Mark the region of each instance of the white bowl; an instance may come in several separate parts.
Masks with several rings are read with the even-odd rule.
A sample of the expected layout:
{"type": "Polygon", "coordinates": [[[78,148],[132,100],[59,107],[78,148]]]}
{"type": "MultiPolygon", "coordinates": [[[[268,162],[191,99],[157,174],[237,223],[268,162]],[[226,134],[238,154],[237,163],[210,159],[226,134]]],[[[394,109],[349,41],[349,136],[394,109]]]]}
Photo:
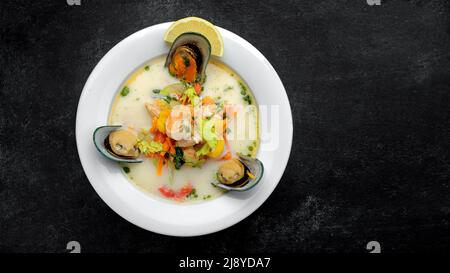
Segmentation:
{"type": "MultiPolygon", "coordinates": [[[[157,233],[176,236],[196,236],[219,231],[239,222],[251,214],[269,197],[281,178],[288,161],[292,142],[292,117],[288,99],[280,78],[265,57],[254,47],[242,38],[222,28],[218,28],[224,39],[225,52],[221,60],[239,73],[253,91],[259,105],[275,106],[279,111],[279,116],[271,126],[278,125],[279,128],[272,137],[277,138],[278,146],[263,140],[257,157],[264,163],[265,171],[263,178],[255,188],[246,192],[231,192],[213,200],[190,205],[176,204],[165,202],[141,191],[128,181],[115,162],[109,161],[99,154],[93,144],[92,135],[96,127],[107,124],[107,119],[114,96],[125,79],[137,68],[154,57],[167,53],[170,47],[163,40],[163,35],[171,23],[169,22],[148,27],[129,36],[112,48],[100,61],[90,75],[84,87],[78,105],[76,123],[76,138],[78,151],[82,165],[87,177],[98,194],[116,213],[137,226],[157,233]]],[[[260,120],[260,131],[267,130],[268,123],[260,120]]]]}

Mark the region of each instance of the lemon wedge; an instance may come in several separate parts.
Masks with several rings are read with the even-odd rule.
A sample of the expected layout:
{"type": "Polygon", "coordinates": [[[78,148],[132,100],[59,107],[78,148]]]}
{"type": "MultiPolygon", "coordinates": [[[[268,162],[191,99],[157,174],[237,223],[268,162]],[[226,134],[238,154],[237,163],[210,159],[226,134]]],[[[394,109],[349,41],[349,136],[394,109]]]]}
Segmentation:
{"type": "Polygon", "coordinates": [[[195,32],[200,34],[206,37],[206,39],[210,42],[211,46],[211,54],[219,57],[223,55],[224,47],[222,36],[218,30],[213,24],[208,21],[198,17],[186,17],[175,22],[169,27],[164,36],[164,40],[171,43],[180,35],[187,32],[195,32]]]}

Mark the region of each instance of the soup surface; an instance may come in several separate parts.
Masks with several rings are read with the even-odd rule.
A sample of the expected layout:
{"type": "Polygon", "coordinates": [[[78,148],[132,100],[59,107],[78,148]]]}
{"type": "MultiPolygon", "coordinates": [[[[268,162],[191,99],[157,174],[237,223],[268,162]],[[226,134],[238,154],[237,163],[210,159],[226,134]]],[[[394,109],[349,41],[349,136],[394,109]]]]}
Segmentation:
{"type": "MultiPolygon", "coordinates": [[[[214,59],[209,62],[206,71],[206,78],[200,98],[210,97],[224,105],[227,110],[229,105],[233,110],[232,114],[227,116],[225,125],[226,147],[222,153],[229,152],[234,156],[238,154],[255,157],[259,146],[258,113],[256,102],[252,93],[242,79],[231,69],[214,59]]],[[[214,199],[225,192],[209,183],[216,177],[216,172],[223,161],[220,156],[215,159],[208,159],[203,164],[196,166],[184,164],[178,169],[166,167],[158,174],[156,161],[152,158],[144,157],[144,162],[136,164],[121,164],[124,173],[131,182],[146,193],[179,203],[190,203],[214,199]],[[189,194],[182,198],[172,198],[171,191],[183,191],[189,184],[189,194]]],[[[138,134],[144,134],[152,128],[152,118],[144,104],[153,102],[160,97],[159,91],[168,85],[181,82],[176,78],[170,75],[164,65],[166,56],[160,56],[145,64],[131,75],[124,83],[114,100],[109,117],[109,125],[123,125],[127,126],[138,134]]]]}

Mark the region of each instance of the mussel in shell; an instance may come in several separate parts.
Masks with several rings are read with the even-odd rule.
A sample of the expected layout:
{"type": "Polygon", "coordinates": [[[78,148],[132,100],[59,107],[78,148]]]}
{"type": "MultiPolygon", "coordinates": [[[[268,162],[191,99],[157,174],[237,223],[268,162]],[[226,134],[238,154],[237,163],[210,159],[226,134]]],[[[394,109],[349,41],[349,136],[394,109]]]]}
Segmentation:
{"type": "Polygon", "coordinates": [[[177,37],[173,43],[166,59],[165,65],[168,69],[169,73],[181,80],[191,83],[198,82],[203,83],[205,79],[205,72],[207,64],[208,64],[211,52],[211,46],[208,40],[203,35],[196,33],[190,32],[188,33],[184,33],[177,37]]]}
{"type": "Polygon", "coordinates": [[[104,156],[109,159],[117,162],[128,163],[139,163],[143,160],[139,158],[140,154],[136,144],[138,140],[134,132],[128,128],[120,125],[111,125],[109,126],[103,126],[99,127],[94,131],[93,138],[95,146],[100,153],[104,156]]]}
{"type": "Polygon", "coordinates": [[[242,155],[237,158],[232,159],[225,162],[220,166],[217,172],[216,177],[218,179],[213,181],[212,184],[223,189],[228,190],[241,191],[245,191],[255,186],[261,179],[263,175],[264,169],[262,162],[259,159],[243,156],[242,155]]]}

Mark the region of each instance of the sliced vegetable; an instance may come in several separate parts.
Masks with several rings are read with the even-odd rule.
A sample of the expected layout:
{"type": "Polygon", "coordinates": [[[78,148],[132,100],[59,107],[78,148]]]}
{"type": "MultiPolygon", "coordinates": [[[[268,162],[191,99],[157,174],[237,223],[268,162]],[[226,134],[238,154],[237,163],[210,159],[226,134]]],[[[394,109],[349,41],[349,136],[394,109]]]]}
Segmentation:
{"type": "Polygon", "coordinates": [[[212,158],[216,158],[220,156],[222,153],[224,149],[224,141],[222,138],[221,140],[217,140],[217,144],[215,148],[210,152],[206,155],[212,158]]]}
{"type": "Polygon", "coordinates": [[[162,143],[165,141],[166,136],[162,133],[158,131],[158,133],[157,131],[154,135],[154,141],[156,141],[162,143]]]}
{"type": "Polygon", "coordinates": [[[163,186],[158,189],[161,194],[165,197],[168,198],[174,198],[175,196],[175,191],[171,189],[166,186],[163,186]]]}
{"type": "Polygon", "coordinates": [[[185,164],[189,164],[192,167],[198,167],[202,165],[205,161],[206,160],[198,156],[194,148],[192,147],[188,147],[183,149],[183,156],[185,164]]]}
{"type": "Polygon", "coordinates": [[[170,138],[166,138],[166,141],[169,146],[169,151],[167,151],[171,154],[175,154],[176,152],[176,150],[173,143],[172,144],[172,140],[170,138]]]}
{"type": "Polygon", "coordinates": [[[168,117],[170,114],[170,110],[165,110],[161,111],[160,115],[157,120],[156,127],[161,133],[165,133],[166,131],[166,121],[168,117]]]}
{"type": "Polygon", "coordinates": [[[156,133],[157,131],[157,122],[158,118],[155,116],[154,118],[153,116],[152,122],[152,126],[149,131],[152,133],[156,133]]]}
{"type": "Polygon", "coordinates": [[[208,154],[211,150],[211,149],[208,143],[205,143],[196,153],[196,155],[200,157],[200,156],[204,156],[208,154]]]}
{"type": "Polygon", "coordinates": [[[138,141],[137,145],[140,152],[146,155],[150,153],[155,153],[163,151],[163,147],[161,143],[160,142],[152,141],[151,141],[142,140],[138,141]]]}
{"type": "Polygon", "coordinates": [[[186,89],[184,93],[189,99],[192,105],[194,106],[198,104],[200,100],[200,99],[194,89],[195,88],[189,87],[191,88],[186,89]]]}
{"type": "Polygon", "coordinates": [[[188,184],[182,187],[181,189],[177,190],[171,189],[165,185],[161,187],[158,189],[161,194],[165,197],[167,198],[171,198],[176,200],[180,200],[187,197],[188,195],[192,193],[194,189],[190,182],[188,184]]]}
{"type": "Polygon", "coordinates": [[[200,83],[197,82],[196,84],[195,82],[193,86],[195,91],[198,96],[200,95],[202,91],[202,87],[200,83]]]}
{"type": "Polygon", "coordinates": [[[162,167],[163,169],[164,160],[163,158],[159,158],[157,164],[157,176],[161,176],[162,174],[162,167]]]}
{"type": "Polygon", "coordinates": [[[215,130],[215,122],[212,120],[203,120],[202,125],[202,139],[206,141],[210,148],[212,150],[216,148],[217,142],[218,137],[215,130]]]}
{"type": "Polygon", "coordinates": [[[186,88],[186,86],[182,83],[174,83],[176,84],[172,84],[165,87],[159,92],[162,95],[182,95],[186,88]]]}

